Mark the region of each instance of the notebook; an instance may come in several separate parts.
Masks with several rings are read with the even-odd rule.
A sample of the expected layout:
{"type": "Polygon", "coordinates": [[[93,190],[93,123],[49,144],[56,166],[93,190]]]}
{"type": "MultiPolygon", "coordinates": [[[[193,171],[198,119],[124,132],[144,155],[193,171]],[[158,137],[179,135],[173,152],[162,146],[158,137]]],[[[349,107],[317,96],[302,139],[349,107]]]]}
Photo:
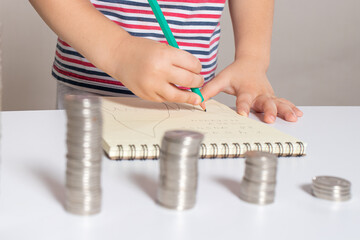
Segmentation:
{"type": "Polygon", "coordinates": [[[282,156],[300,156],[305,154],[306,144],[298,139],[282,132],[262,122],[238,115],[234,110],[214,100],[206,101],[206,113],[199,107],[186,104],[168,103],[158,103],[130,97],[102,97],[103,126],[103,148],[110,159],[119,160],[148,159],[158,159],[160,154],[161,141],[165,132],[169,130],[191,130],[200,132],[204,134],[204,139],[200,148],[200,158],[234,158],[243,157],[246,151],[254,150],[270,152],[282,156]]]}

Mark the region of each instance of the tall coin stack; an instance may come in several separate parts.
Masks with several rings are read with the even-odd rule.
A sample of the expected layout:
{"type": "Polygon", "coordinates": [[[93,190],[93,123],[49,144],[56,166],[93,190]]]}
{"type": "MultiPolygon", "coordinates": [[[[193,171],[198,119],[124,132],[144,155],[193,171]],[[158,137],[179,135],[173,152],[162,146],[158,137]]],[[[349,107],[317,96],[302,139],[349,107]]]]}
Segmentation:
{"type": "Polygon", "coordinates": [[[200,145],[204,137],[201,133],[190,131],[169,131],[164,134],[161,145],[160,156],[160,178],[158,190],[157,201],[161,206],[172,209],[179,210],[189,209],[194,207],[196,201],[196,197],[198,174],[198,164],[200,145]]]}
{"type": "Polygon", "coordinates": [[[67,124],[67,159],[66,182],[66,197],[65,208],[68,212],[79,215],[91,215],[101,212],[101,169],[102,149],[101,145],[102,135],[101,101],[96,97],[77,96],[68,94],[65,98],[65,107],[68,121],[67,124]]]}
{"type": "Polygon", "coordinates": [[[277,157],[274,155],[267,152],[250,151],[246,153],[245,170],[244,176],[240,186],[240,193],[239,197],[243,200],[250,203],[262,205],[269,204],[274,202],[275,194],[276,181],[277,163],[277,157]]]}
{"type": "Polygon", "coordinates": [[[351,183],[347,180],[341,178],[329,176],[317,176],[312,179],[312,189],[314,196],[324,199],[334,201],[346,201],[350,199],[351,197],[351,183]]]}

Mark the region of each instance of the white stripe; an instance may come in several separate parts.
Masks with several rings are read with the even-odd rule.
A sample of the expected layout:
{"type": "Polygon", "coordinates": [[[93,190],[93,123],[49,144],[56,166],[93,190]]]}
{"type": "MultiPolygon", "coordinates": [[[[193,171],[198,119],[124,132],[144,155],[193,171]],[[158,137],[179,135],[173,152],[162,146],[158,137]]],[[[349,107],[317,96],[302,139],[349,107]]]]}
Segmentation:
{"type": "MultiPolygon", "coordinates": [[[[159,5],[165,5],[178,6],[195,7],[193,8],[200,7],[212,7],[223,8],[225,4],[223,3],[219,3],[199,2],[176,2],[158,1],[159,5]]],[[[102,5],[116,7],[128,8],[137,9],[149,9],[151,10],[150,6],[148,7],[137,6],[119,3],[115,3],[105,2],[101,1],[91,0],[91,2],[98,5],[102,5]]],[[[148,4],[148,0],[142,0],[140,1],[131,1],[129,2],[148,4]]],[[[217,10],[206,10],[207,12],[211,11],[212,12],[221,12],[217,10]]],[[[163,9],[167,9],[169,8],[162,8],[163,11],[163,9]]],[[[179,10],[181,9],[177,9],[175,10],[179,10]]],[[[173,10],[171,7],[170,9],[173,10]]]]}

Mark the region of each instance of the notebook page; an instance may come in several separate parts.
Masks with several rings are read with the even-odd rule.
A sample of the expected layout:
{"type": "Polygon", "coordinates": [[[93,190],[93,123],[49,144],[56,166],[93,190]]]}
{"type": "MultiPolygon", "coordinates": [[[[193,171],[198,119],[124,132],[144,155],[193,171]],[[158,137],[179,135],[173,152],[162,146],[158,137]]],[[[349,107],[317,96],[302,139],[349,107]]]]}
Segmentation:
{"type": "MultiPolygon", "coordinates": [[[[156,144],[160,145],[162,137],[165,131],[178,129],[199,131],[205,135],[203,143],[207,146],[212,146],[217,145],[217,149],[209,147],[207,154],[213,154],[215,150],[221,155],[226,151],[232,153],[239,150],[232,143],[249,143],[245,147],[258,150],[266,150],[261,147],[267,148],[267,143],[272,143],[276,147],[276,142],[299,142],[300,140],[279,131],[263,123],[238,115],[235,111],[224,105],[214,100],[209,100],[206,104],[207,112],[204,112],[200,107],[187,104],[167,103],[159,103],[151,102],[136,98],[103,97],[103,114],[104,124],[103,135],[105,151],[117,151],[117,146],[122,145],[125,149],[129,145],[135,145],[137,150],[141,151],[141,145],[152,146],[156,144]]],[[[243,147],[242,152],[248,150],[243,147]]]]}

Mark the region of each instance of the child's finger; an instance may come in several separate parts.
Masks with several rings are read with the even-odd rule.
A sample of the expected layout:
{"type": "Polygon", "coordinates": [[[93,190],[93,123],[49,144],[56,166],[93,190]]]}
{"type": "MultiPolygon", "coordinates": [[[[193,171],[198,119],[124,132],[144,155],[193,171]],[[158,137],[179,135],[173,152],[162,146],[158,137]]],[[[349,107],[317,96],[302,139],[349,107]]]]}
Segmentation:
{"type": "Polygon", "coordinates": [[[182,90],[173,85],[169,84],[168,84],[162,88],[158,94],[164,99],[167,101],[171,102],[182,103],[186,103],[194,105],[199,105],[201,102],[201,97],[195,93],[186,90],[182,90]]]}
{"type": "Polygon", "coordinates": [[[303,116],[303,112],[299,109],[291,102],[289,100],[282,98],[277,99],[281,102],[282,102],[289,105],[295,113],[297,117],[299,117],[303,116]]]}
{"type": "Polygon", "coordinates": [[[172,67],[169,76],[169,82],[184,87],[193,88],[197,88],[201,87],[204,83],[204,78],[202,75],[193,73],[184,69],[176,67],[172,67]]]}
{"type": "Polygon", "coordinates": [[[295,113],[297,117],[302,117],[303,116],[303,112],[295,106],[292,108],[295,113]]]}
{"type": "Polygon", "coordinates": [[[222,80],[220,75],[216,77],[211,81],[209,82],[201,89],[202,96],[203,94],[204,101],[206,101],[212,97],[216,95],[224,89],[225,81],[222,80]]]}
{"type": "Polygon", "coordinates": [[[236,102],[236,106],[238,114],[242,115],[243,116],[248,116],[250,111],[251,106],[254,99],[254,97],[250,94],[244,93],[246,94],[241,94],[237,97],[236,102]]]}
{"type": "Polygon", "coordinates": [[[175,52],[174,50],[173,53],[171,57],[173,65],[187,70],[197,74],[200,74],[202,67],[201,63],[198,58],[197,58],[193,55],[183,50],[178,49],[174,48],[175,52]]]}
{"type": "Polygon", "coordinates": [[[267,96],[263,95],[263,96],[258,97],[255,101],[253,105],[255,110],[259,112],[263,112],[264,114],[264,121],[268,123],[272,123],[276,120],[277,112],[277,107],[273,99],[267,96]]]}
{"type": "Polygon", "coordinates": [[[287,121],[294,122],[298,121],[297,120],[297,116],[290,105],[286,104],[282,102],[278,101],[277,103],[278,115],[282,118],[287,121]]]}

